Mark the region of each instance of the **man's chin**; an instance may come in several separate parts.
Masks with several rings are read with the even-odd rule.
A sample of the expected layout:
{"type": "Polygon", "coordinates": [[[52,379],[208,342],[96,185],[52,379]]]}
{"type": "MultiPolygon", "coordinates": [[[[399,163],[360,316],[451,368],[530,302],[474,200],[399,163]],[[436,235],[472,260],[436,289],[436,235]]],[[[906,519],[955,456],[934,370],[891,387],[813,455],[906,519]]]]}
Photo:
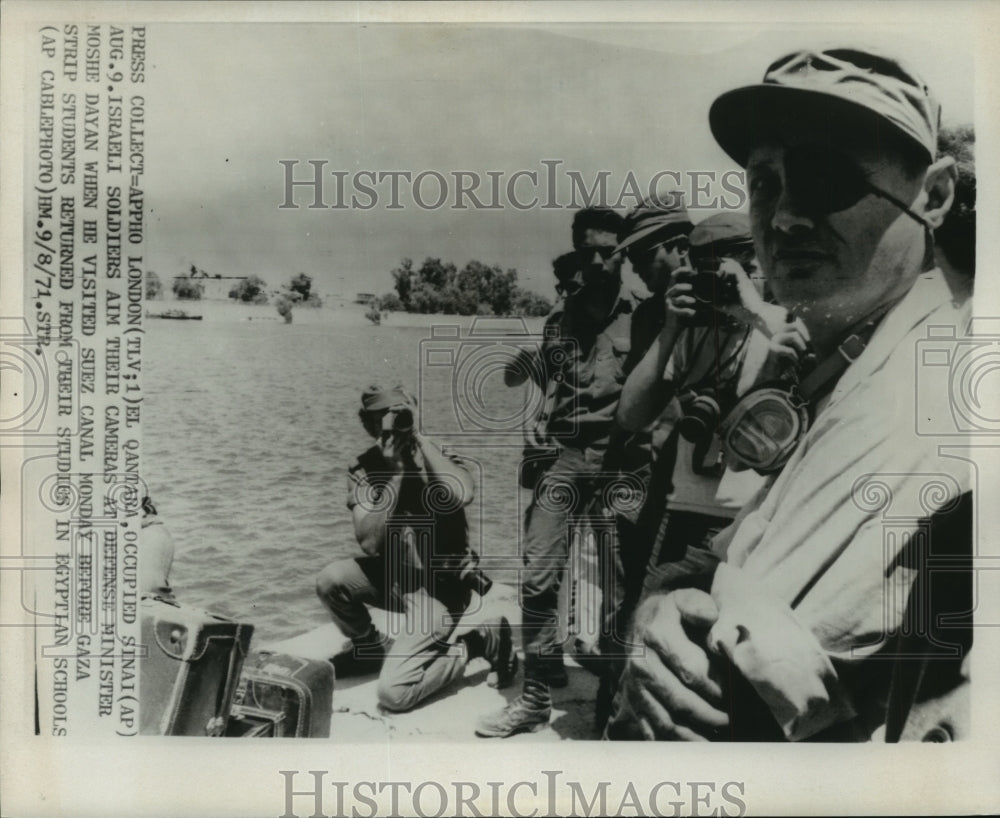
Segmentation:
{"type": "Polygon", "coordinates": [[[834,271],[829,256],[825,255],[802,253],[783,257],[779,256],[771,265],[773,272],[772,277],[793,280],[808,279],[832,275],[834,271]]]}
{"type": "Polygon", "coordinates": [[[774,272],[767,276],[767,282],[778,303],[788,306],[792,304],[806,304],[824,300],[832,295],[837,290],[837,276],[826,263],[793,263],[778,262],[775,266],[774,272]]]}

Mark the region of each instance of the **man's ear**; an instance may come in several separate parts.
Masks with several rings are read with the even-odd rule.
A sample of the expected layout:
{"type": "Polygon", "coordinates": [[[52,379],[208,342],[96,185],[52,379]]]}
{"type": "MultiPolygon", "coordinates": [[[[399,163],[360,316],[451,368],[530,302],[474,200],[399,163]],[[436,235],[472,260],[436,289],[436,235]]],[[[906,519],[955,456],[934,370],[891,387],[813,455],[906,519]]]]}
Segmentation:
{"type": "Polygon", "coordinates": [[[955,184],[957,177],[957,167],[953,157],[946,156],[939,159],[928,167],[925,173],[923,187],[925,198],[923,214],[926,223],[932,229],[938,229],[944,221],[953,203],[955,184]]]}

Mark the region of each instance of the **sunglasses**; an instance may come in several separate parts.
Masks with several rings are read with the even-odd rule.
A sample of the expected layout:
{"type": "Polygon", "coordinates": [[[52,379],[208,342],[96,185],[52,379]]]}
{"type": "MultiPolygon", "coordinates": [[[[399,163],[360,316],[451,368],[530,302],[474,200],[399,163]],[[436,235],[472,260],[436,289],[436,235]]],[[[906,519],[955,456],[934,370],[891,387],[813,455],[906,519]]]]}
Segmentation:
{"type": "Polygon", "coordinates": [[[596,252],[605,262],[615,253],[615,246],[589,246],[587,247],[582,247],[576,250],[577,257],[581,263],[589,264],[596,252]]]}
{"type": "Polygon", "coordinates": [[[887,200],[923,226],[925,221],[910,209],[904,202],[873,184],[869,179],[868,174],[849,157],[838,151],[821,147],[805,145],[787,149],[785,153],[785,183],[792,200],[806,213],[821,215],[842,211],[854,205],[868,195],[874,195],[887,200]]]}

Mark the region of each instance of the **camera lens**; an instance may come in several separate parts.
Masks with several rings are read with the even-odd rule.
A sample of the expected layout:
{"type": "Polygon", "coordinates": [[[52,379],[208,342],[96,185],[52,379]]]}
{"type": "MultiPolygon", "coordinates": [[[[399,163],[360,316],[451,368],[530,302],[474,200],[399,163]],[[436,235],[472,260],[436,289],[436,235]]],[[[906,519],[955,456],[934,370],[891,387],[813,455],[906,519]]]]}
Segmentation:
{"type": "Polygon", "coordinates": [[[467,576],[466,581],[469,587],[480,596],[484,596],[489,592],[493,585],[492,581],[480,568],[474,568],[467,576]]]}
{"type": "Polygon", "coordinates": [[[700,273],[713,275],[717,273],[721,265],[721,259],[717,256],[711,253],[702,253],[692,258],[696,270],[700,273]]]}
{"type": "Polygon", "coordinates": [[[411,409],[404,408],[395,412],[393,419],[393,431],[396,433],[404,433],[411,432],[414,427],[414,417],[411,409]]]}
{"type": "Polygon", "coordinates": [[[707,439],[717,428],[721,414],[719,406],[715,399],[707,395],[698,395],[691,402],[684,415],[678,423],[678,429],[681,435],[689,441],[696,442],[707,439]]]}

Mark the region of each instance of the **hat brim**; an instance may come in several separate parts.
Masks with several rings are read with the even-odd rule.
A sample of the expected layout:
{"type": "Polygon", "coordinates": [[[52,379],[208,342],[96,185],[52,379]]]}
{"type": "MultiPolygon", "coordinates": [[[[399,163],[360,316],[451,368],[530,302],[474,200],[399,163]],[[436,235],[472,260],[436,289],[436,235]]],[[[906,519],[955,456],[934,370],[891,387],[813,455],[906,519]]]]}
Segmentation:
{"type": "Polygon", "coordinates": [[[619,253],[624,251],[642,241],[660,233],[664,234],[661,241],[666,241],[675,236],[686,235],[694,227],[690,221],[678,221],[662,224],[656,224],[643,228],[632,233],[624,239],[615,247],[614,252],[619,253]]]}
{"type": "Polygon", "coordinates": [[[362,406],[361,411],[365,413],[374,413],[389,409],[394,406],[400,405],[401,401],[397,400],[380,399],[367,406],[362,406]]]}
{"type": "Polygon", "coordinates": [[[366,406],[363,400],[360,412],[369,413],[378,412],[400,406],[405,406],[407,402],[407,396],[402,392],[394,389],[381,392],[372,398],[372,399],[366,406]]]}
{"type": "Polygon", "coordinates": [[[925,153],[927,149],[884,115],[863,104],[826,91],[773,84],[759,84],[728,91],[716,99],[709,110],[709,122],[712,133],[719,145],[740,167],[746,167],[750,150],[754,147],[778,139],[787,128],[812,129],[826,141],[837,146],[845,134],[862,144],[887,145],[902,137],[910,144],[917,146],[925,153]]]}

